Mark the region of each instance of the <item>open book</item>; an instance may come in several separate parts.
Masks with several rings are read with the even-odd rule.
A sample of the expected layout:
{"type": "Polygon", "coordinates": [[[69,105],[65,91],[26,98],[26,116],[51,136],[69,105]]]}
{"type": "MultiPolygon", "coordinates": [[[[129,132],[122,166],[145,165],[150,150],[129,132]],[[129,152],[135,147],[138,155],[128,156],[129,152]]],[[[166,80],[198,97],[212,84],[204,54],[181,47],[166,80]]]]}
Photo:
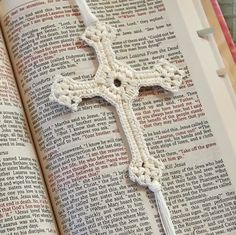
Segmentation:
{"type": "MultiPolygon", "coordinates": [[[[40,1],[20,0],[0,0],[1,35],[0,40],[0,209],[0,234],[71,234],[75,235],[95,234],[99,235],[118,234],[154,235],[164,234],[155,204],[153,194],[129,180],[127,174],[127,169],[130,159],[114,108],[100,98],[88,99],[81,104],[78,112],[72,112],[67,108],[49,100],[52,84],[57,74],[83,81],[92,78],[98,67],[94,51],[80,39],[84,26],[78,9],[73,1],[65,0],[44,0],[40,1]]],[[[163,190],[177,234],[223,234],[232,235],[236,233],[236,174],[235,170],[236,158],[236,116],[234,96],[226,74],[223,79],[216,74],[221,69],[222,63],[212,35],[201,38],[197,36],[197,31],[209,26],[199,1],[179,0],[119,1],[99,1],[87,1],[95,15],[102,21],[110,24],[118,29],[117,38],[113,45],[117,59],[125,62],[137,70],[153,68],[158,59],[164,58],[185,70],[186,76],[179,92],[175,94],[170,94],[157,87],[141,90],[139,98],[134,103],[135,113],[143,129],[148,147],[152,156],[162,160],[166,167],[162,179],[163,190]]]]}

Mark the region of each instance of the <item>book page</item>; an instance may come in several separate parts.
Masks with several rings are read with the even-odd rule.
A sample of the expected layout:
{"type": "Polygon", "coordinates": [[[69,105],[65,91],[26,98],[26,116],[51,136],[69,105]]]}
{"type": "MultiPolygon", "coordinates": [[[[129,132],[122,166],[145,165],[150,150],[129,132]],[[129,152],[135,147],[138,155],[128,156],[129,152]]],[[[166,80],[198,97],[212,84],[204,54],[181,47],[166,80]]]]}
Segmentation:
{"type": "MultiPolygon", "coordinates": [[[[127,144],[121,130],[114,108],[102,99],[98,98],[83,101],[78,112],[74,113],[64,107],[49,101],[50,87],[57,73],[82,81],[92,79],[98,65],[94,51],[79,38],[85,29],[78,10],[73,1],[42,1],[34,2],[26,1],[2,1],[7,2],[1,13],[1,19],[24,102],[25,108],[27,109],[39,155],[62,234],[164,234],[152,193],[129,180],[127,170],[130,159],[126,148],[127,144]]],[[[236,203],[235,190],[232,180],[224,163],[225,159],[235,157],[234,152],[225,155],[216,138],[208,117],[200,99],[192,76],[189,72],[183,53],[180,49],[175,31],[169,19],[167,10],[161,0],[139,1],[99,1],[89,1],[89,5],[100,20],[110,24],[118,29],[117,38],[113,45],[117,59],[127,63],[137,70],[151,69],[162,57],[184,69],[186,73],[180,92],[176,94],[170,94],[157,87],[141,90],[140,95],[134,102],[135,113],[143,129],[149,150],[152,156],[161,159],[166,165],[162,180],[163,189],[177,234],[234,234],[236,229],[235,224],[236,203]]],[[[217,110],[212,107],[211,112],[217,115],[217,110]]],[[[222,134],[227,141],[227,136],[223,130],[222,134]]]]}
{"type": "Polygon", "coordinates": [[[53,215],[50,208],[47,195],[43,183],[39,165],[36,156],[30,134],[27,126],[25,117],[12,69],[10,64],[0,28],[0,234],[13,234],[17,235],[24,234],[57,234],[53,219],[53,215]]]}

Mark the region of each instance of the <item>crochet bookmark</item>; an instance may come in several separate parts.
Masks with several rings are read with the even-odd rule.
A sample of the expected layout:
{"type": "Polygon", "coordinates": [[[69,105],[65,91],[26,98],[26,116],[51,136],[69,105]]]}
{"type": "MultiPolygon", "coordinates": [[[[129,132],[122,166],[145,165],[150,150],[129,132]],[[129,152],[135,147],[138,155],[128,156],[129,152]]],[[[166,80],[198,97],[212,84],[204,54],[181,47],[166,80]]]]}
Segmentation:
{"type": "Polygon", "coordinates": [[[78,82],[68,77],[58,76],[52,86],[51,99],[76,111],[80,102],[84,98],[91,98],[97,96],[102,97],[115,107],[119,117],[124,132],[127,139],[132,157],[129,167],[129,175],[131,180],[143,186],[147,186],[150,190],[154,192],[157,206],[159,211],[164,230],[167,235],[175,235],[174,227],[171,220],[170,214],[161,190],[160,180],[164,166],[162,162],[154,157],[150,156],[140,125],[136,118],[132,108],[133,101],[138,95],[140,87],[159,86],[171,92],[176,92],[181,84],[183,73],[167,61],[161,60],[151,71],[137,72],[127,65],[116,60],[111,45],[111,40],[115,38],[115,32],[113,28],[100,22],[91,12],[85,0],[77,0],[80,10],[85,22],[86,28],[82,38],[86,43],[95,49],[99,64],[98,69],[92,81],[82,82],[78,82]]]}

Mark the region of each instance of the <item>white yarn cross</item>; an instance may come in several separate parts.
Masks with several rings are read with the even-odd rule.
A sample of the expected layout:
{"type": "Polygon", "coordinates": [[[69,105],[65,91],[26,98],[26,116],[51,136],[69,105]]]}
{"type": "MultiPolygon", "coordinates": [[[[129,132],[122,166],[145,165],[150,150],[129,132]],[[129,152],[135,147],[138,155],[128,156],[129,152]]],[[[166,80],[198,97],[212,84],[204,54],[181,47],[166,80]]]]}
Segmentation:
{"type": "Polygon", "coordinates": [[[114,53],[112,49],[111,42],[115,37],[115,32],[113,28],[98,21],[94,15],[92,15],[85,1],[78,0],[78,4],[81,5],[82,14],[86,20],[87,27],[82,38],[86,43],[95,49],[99,64],[98,69],[92,81],[80,82],[74,80],[68,77],[58,76],[52,86],[51,99],[76,111],[83,98],[92,98],[96,96],[102,97],[116,108],[123,130],[127,139],[132,158],[129,167],[129,175],[131,180],[143,186],[146,186],[155,193],[157,203],[166,234],[175,234],[168,210],[161,192],[161,186],[159,182],[164,166],[162,162],[154,157],[150,156],[140,125],[133,111],[132,105],[133,101],[138,95],[141,87],[159,86],[171,92],[176,92],[181,84],[183,73],[175,66],[164,60],[159,61],[155,67],[149,71],[144,71],[140,72],[136,71],[129,66],[116,60],[114,53]]]}
{"type": "Polygon", "coordinates": [[[161,61],[153,70],[144,72],[137,72],[127,65],[116,60],[113,52],[111,48],[111,38],[115,37],[112,28],[102,23],[98,22],[88,27],[82,37],[82,39],[95,49],[99,60],[99,66],[96,75],[92,81],[82,82],[78,82],[68,77],[64,77],[59,75],[53,84],[51,98],[59,103],[71,108],[76,111],[83,98],[92,98],[96,96],[102,97],[110,103],[116,108],[122,126],[127,139],[132,156],[132,160],[129,167],[129,173],[132,180],[137,182],[142,185],[148,186],[151,189],[160,188],[158,181],[161,176],[161,169],[163,169],[163,163],[152,157],[151,157],[148,150],[139,124],[132,109],[132,102],[138,95],[140,87],[160,86],[167,90],[174,92],[177,91],[181,81],[181,72],[175,66],[164,60],[161,61]]]}

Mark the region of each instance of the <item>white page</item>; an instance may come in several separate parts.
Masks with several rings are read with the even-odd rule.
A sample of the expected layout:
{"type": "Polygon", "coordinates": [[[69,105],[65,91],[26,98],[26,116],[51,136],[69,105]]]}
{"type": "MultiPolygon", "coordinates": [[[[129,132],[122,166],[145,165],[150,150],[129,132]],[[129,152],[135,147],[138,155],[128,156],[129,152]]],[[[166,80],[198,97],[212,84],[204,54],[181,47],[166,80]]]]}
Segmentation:
{"type": "Polygon", "coordinates": [[[0,27],[0,234],[48,234],[53,235],[57,234],[52,212],[48,201],[48,197],[42,177],[39,164],[36,155],[34,147],[22,105],[12,69],[3,39],[0,27]]]}

